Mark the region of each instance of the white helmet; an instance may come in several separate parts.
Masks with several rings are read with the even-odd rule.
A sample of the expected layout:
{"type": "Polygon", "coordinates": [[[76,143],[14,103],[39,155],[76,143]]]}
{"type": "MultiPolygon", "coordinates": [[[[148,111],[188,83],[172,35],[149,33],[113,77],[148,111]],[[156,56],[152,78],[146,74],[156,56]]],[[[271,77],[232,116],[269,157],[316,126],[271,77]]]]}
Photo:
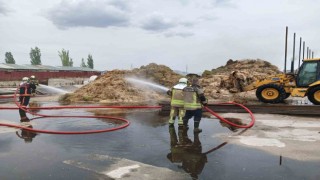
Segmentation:
{"type": "Polygon", "coordinates": [[[189,81],[185,78],[180,78],[179,81],[179,83],[183,83],[187,84],[187,81],[189,81]]]}
{"type": "Polygon", "coordinates": [[[26,82],[30,79],[28,77],[24,77],[23,76],[22,81],[26,82]]]}
{"type": "Polygon", "coordinates": [[[31,74],[30,79],[35,79],[35,77],[36,76],[32,75],[31,74]]]}

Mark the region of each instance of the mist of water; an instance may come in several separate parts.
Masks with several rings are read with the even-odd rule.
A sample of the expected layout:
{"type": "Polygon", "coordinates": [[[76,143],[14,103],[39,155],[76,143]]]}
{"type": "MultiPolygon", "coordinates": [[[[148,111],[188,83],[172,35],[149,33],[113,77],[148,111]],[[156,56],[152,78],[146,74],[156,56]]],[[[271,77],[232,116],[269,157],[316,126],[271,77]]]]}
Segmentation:
{"type": "Polygon", "coordinates": [[[68,91],[57,88],[54,87],[41,84],[39,84],[40,87],[50,92],[51,93],[63,94],[70,93],[68,91]]]}
{"type": "Polygon", "coordinates": [[[143,80],[135,78],[129,77],[125,78],[127,81],[134,84],[147,85],[151,87],[165,91],[168,91],[169,89],[167,87],[159,85],[160,84],[157,84],[143,80]]]}

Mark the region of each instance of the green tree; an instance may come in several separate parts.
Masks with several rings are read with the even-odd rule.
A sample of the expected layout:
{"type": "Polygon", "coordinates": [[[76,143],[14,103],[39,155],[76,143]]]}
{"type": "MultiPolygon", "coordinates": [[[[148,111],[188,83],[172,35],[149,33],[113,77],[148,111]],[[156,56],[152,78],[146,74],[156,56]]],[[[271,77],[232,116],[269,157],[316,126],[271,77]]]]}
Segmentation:
{"type": "Polygon", "coordinates": [[[41,53],[39,48],[37,47],[36,47],[33,49],[32,47],[30,53],[31,65],[41,65],[41,53]]]}
{"type": "Polygon", "coordinates": [[[80,67],[87,67],[87,66],[84,61],[84,58],[82,58],[80,67]]]}
{"type": "Polygon", "coordinates": [[[87,67],[91,68],[92,70],[94,67],[93,59],[91,54],[89,54],[87,60],[87,67]]]}
{"type": "Polygon", "coordinates": [[[69,57],[69,51],[67,51],[64,49],[63,48],[61,52],[59,51],[58,51],[60,59],[61,59],[62,65],[63,66],[73,66],[73,62],[72,58],[69,57]]]}
{"type": "Polygon", "coordinates": [[[5,62],[8,64],[15,64],[15,61],[11,52],[6,52],[5,55],[5,62]]]}

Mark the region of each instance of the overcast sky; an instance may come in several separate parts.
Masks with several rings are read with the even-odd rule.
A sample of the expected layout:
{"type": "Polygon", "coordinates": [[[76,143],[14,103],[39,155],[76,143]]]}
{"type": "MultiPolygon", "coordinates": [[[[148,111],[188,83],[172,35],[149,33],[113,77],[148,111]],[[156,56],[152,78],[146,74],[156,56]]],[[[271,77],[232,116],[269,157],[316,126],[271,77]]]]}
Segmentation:
{"type": "Polygon", "coordinates": [[[48,1],[40,0],[9,0],[0,0],[0,62],[4,64],[5,52],[12,52],[17,64],[30,64],[29,51],[36,46],[40,48],[42,55],[42,65],[62,66],[57,52],[63,49],[68,50],[75,66],[80,66],[82,58],[87,58],[88,54],[92,54],[94,61],[94,68],[98,70],[127,69],[139,67],[151,63],[163,64],[175,70],[185,71],[188,66],[188,72],[200,72],[213,69],[225,64],[227,60],[255,59],[259,58],[271,62],[283,70],[285,27],[289,27],[288,59],[292,59],[293,33],[297,33],[297,52],[298,52],[300,36],[314,52],[316,56],[320,54],[318,47],[320,40],[319,10],[320,0],[201,0],[52,0],[48,1]]]}

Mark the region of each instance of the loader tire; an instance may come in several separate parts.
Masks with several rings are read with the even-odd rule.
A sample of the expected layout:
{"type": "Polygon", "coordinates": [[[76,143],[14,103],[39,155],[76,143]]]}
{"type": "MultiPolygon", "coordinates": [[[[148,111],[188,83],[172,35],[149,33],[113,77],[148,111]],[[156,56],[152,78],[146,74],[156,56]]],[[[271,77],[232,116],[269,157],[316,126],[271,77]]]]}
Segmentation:
{"type": "Polygon", "coordinates": [[[317,87],[311,88],[308,92],[308,97],[309,101],[310,101],[315,105],[320,105],[320,86],[315,86],[317,87]]]}
{"type": "Polygon", "coordinates": [[[268,103],[274,103],[272,104],[283,102],[286,96],[286,92],[283,87],[280,86],[276,84],[267,84],[260,86],[256,91],[256,96],[261,102],[268,103]]]}

